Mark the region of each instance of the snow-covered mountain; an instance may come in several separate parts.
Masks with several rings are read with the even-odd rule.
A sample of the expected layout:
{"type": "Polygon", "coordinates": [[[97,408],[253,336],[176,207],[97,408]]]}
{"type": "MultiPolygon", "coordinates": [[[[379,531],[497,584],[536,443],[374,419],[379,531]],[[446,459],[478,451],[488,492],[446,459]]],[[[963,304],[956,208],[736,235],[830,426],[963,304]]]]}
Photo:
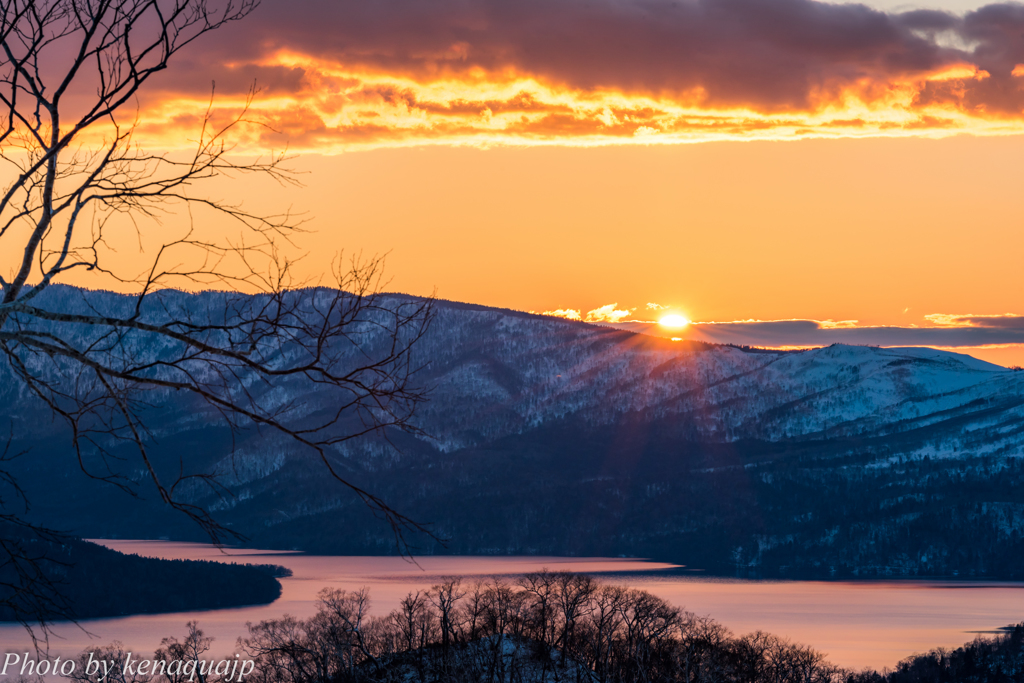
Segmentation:
{"type": "MultiPolygon", "coordinates": [[[[797,352],[766,351],[670,340],[554,318],[442,301],[417,354],[431,399],[416,413],[421,435],[396,434],[347,443],[336,452],[336,464],[351,478],[450,539],[448,551],[649,554],[701,566],[776,574],[965,573],[1017,576],[1024,525],[1024,375],[962,355],[936,350],[837,346],[797,352]]],[[[283,439],[253,432],[232,441],[213,416],[176,406],[168,393],[164,412],[153,424],[155,456],[218,472],[236,497],[219,498],[196,488],[193,502],[215,509],[221,519],[268,545],[332,552],[392,552],[389,530],[364,513],[359,503],[324,475],[321,465],[283,439]]],[[[195,532],[154,504],[141,503],[144,514],[125,515],[120,497],[102,501],[76,476],[58,439],[30,440],[38,454],[24,475],[39,488],[56,462],[63,474],[37,493],[42,518],[77,523],[77,530],[92,535],[190,536],[195,532]]],[[[280,400],[323,409],[326,402],[315,385],[289,383],[276,388],[280,400]]],[[[123,305],[115,294],[86,293],[95,308],[123,305]]],[[[200,307],[208,295],[175,294],[183,307],[200,307]]],[[[427,540],[424,552],[443,551],[427,540]]],[[[83,296],[64,289],[59,296],[83,296]]]]}
{"type": "Polygon", "coordinates": [[[967,410],[981,400],[1024,396],[1024,375],[964,355],[930,349],[837,346],[796,352],[773,352],[672,341],[586,324],[506,311],[441,304],[432,335],[421,350],[431,361],[432,402],[423,414],[424,427],[436,434],[439,448],[450,451],[575,415],[592,424],[609,424],[634,411],[656,418],[673,418],[688,423],[694,439],[719,441],[753,438],[772,440],[873,433],[926,425],[967,410]]]}

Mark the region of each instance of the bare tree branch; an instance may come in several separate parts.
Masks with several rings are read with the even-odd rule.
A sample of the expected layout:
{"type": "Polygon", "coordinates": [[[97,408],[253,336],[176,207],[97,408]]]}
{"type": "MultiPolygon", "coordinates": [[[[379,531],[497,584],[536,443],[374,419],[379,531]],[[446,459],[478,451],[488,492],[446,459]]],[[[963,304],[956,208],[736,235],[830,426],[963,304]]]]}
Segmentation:
{"type": "MultiPolygon", "coordinates": [[[[171,471],[156,458],[146,412],[171,401],[189,400],[236,431],[251,428],[271,430],[297,450],[319,458],[327,472],[390,524],[403,550],[407,533],[428,531],[343,475],[331,458],[340,443],[391,429],[416,431],[412,417],[425,396],[414,379],[419,366],[413,352],[431,320],[431,301],[382,295],[383,258],[340,260],[329,288],[295,281],[286,251],[303,228],[303,218],[287,212],[270,216],[198,192],[197,187],[214,178],[260,177],[285,185],[297,183],[285,153],[243,160],[230,142],[238,131],[261,123],[248,118],[255,86],[236,115],[226,122],[214,115],[213,100],[203,113],[191,154],[147,153],[134,140],[140,117],[118,118],[147,82],[193,41],[253,12],[258,0],[0,0],[0,105],[8,110],[0,123],[0,178],[0,353],[29,396],[67,425],[78,466],[89,476],[135,495],[140,493],[118,448],[130,445],[153,490],[166,505],[194,520],[216,543],[236,537],[189,496],[198,484],[223,497],[231,494],[210,472],[171,471]],[[53,287],[75,272],[91,273],[117,288],[135,292],[128,306],[100,304],[53,294],[53,287]],[[143,260],[134,272],[123,272],[112,257],[124,240],[123,228],[132,230],[143,260]],[[304,385],[317,387],[317,407],[282,399],[280,390],[304,385]],[[238,232],[234,239],[210,229],[213,222],[232,224],[238,232]],[[163,218],[190,216],[184,229],[165,229],[163,218]],[[218,290],[199,297],[180,290],[218,290]]],[[[0,539],[18,582],[42,581],[22,548],[0,539]]],[[[42,586],[33,605],[39,614],[59,613],[42,586]]],[[[21,518],[0,498],[0,522],[18,525],[21,518]]],[[[0,482],[20,491],[8,473],[0,471],[0,482]]]]}

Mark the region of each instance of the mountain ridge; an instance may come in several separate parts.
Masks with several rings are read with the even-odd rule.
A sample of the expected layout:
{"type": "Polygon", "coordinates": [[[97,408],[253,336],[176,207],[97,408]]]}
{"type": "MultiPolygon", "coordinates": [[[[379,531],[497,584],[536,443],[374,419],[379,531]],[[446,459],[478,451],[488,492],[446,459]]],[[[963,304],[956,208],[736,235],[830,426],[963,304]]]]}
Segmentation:
{"type": "MultiPolygon", "coordinates": [[[[965,355],[925,348],[885,348],[836,345],[800,351],[774,351],[667,339],[534,314],[437,301],[431,329],[416,347],[430,399],[416,414],[420,434],[391,433],[339,446],[328,458],[345,476],[451,540],[447,547],[420,538],[421,552],[491,552],[647,555],[723,573],[783,576],[963,575],[1018,578],[1024,528],[1024,375],[965,355]]],[[[168,394],[156,393],[151,421],[154,455],[169,468],[181,458],[191,469],[218,472],[235,497],[220,498],[195,487],[188,497],[260,546],[334,553],[395,553],[390,531],[324,475],[321,464],[282,438],[250,430],[232,435],[208,415],[168,394]]],[[[100,505],[66,464],[55,491],[35,495],[40,520],[74,520],[76,534],[97,537],[161,537],[200,541],[197,532],[150,500],[122,501],[114,492],[100,505]]],[[[36,458],[18,475],[43,492],[46,469],[61,461],[60,442],[44,433],[40,413],[11,414],[19,424],[35,423],[19,436],[36,458]]],[[[276,387],[273,399],[305,405],[310,416],[329,408],[314,390],[291,382],[276,387]]],[[[121,305],[105,293],[57,290],[58,305],[70,306],[83,297],[96,309],[121,305]]],[[[222,294],[170,294],[167,299],[197,305],[222,294]]]]}

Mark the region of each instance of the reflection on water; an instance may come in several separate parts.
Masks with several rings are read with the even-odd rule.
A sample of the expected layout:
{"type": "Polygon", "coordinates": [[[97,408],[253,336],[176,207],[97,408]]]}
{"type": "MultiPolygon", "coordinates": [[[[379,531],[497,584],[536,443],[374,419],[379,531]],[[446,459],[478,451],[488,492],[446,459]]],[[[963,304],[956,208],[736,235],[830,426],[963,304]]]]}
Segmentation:
{"type": "MultiPolygon", "coordinates": [[[[238,637],[246,633],[245,624],[288,614],[303,618],[312,615],[317,592],[325,586],[347,589],[370,587],[374,613],[389,613],[408,592],[429,586],[443,575],[480,576],[523,573],[544,568],[606,574],[605,580],[643,588],[687,610],[714,618],[739,634],[761,629],[815,647],[837,664],[854,668],[892,666],[905,656],[940,646],[957,646],[974,637],[973,632],[990,630],[1024,620],[1024,583],[867,582],[856,583],[739,581],[687,576],[639,573],[673,568],[666,564],[628,559],[536,557],[417,557],[418,566],[396,557],[326,557],[274,551],[235,549],[223,553],[209,545],[150,541],[100,541],[104,545],[123,552],[173,559],[201,559],[247,563],[273,563],[291,568],[293,576],[282,580],[283,596],[271,605],[201,612],[137,616],[86,621],[81,624],[94,638],[70,623],[56,628],[60,639],[52,641],[51,650],[67,657],[89,646],[118,640],[135,653],[152,653],[164,636],[182,636],[186,620],[197,619],[205,632],[215,638],[216,654],[228,654],[238,637]]],[[[22,629],[14,625],[0,626],[2,651],[24,652],[30,642],[22,629]]]]}

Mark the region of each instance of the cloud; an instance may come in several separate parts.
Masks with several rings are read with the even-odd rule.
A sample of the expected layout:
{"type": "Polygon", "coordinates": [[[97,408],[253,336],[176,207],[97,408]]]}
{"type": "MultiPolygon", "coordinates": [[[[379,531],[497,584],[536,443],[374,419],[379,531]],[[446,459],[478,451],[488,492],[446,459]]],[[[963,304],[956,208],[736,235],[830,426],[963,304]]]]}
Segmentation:
{"type": "Polygon", "coordinates": [[[945,327],[956,327],[985,328],[1003,330],[1024,330],[1024,316],[1018,316],[1014,314],[982,315],[966,314],[930,314],[923,317],[933,324],[945,327]]]}
{"type": "MultiPolygon", "coordinates": [[[[617,302],[589,310],[584,317],[579,309],[571,309],[571,308],[543,311],[540,315],[556,317],[592,323],[620,323],[636,309],[617,310],[617,302]]],[[[535,311],[528,311],[534,314],[535,311]]]]}
{"type": "Polygon", "coordinates": [[[432,144],[648,144],[725,139],[798,139],[808,137],[887,135],[1001,134],[1024,131],[1024,41],[1024,5],[991,4],[962,16],[930,9],[888,14],[862,5],[795,0],[436,0],[335,0],[278,0],[262,4],[249,18],[204,41],[157,80],[144,103],[149,137],[171,141],[191,122],[180,113],[204,110],[212,80],[217,80],[218,109],[237,107],[254,78],[266,88],[252,113],[270,126],[250,132],[251,142],[327,152],[366,147],[432,144]]]}
{"type": "Polygon", "coordinates": [[[980,316],[970,315],[930,314],[927,318],[933,326],[857,326],[854,321],[844,321],[838,324],[831,321],[799,320],[708,322],[693,322],[683,332],[662,330],[657,324],[636,322],[620,323],[616,327],[658,336],[681,336],[687,339],[758,347],[787,348],[825,346],[836,343],[883,346],[923,346],[947,348],[986,347],[1016,344],[1024,344],[1024,316],[1011,314],[980,316]]]}
{"type": "MultiPolygon", "coordinates": [[[[544,311],[539,314],[542,315],[563,318],[571,320],[582,320],[582,318],[580,310],[572,309],[558,309],[556,310],[544,311]]],[[[529,312],[534,313],[534,310],[529,312]]]]}
{"type": "Polygon", "coordinates": [[[618,323],[631,314],[634,309],[616,310],[617,303],[613,303],[588,311],[584,321],[594,323],[618,323]]]}

